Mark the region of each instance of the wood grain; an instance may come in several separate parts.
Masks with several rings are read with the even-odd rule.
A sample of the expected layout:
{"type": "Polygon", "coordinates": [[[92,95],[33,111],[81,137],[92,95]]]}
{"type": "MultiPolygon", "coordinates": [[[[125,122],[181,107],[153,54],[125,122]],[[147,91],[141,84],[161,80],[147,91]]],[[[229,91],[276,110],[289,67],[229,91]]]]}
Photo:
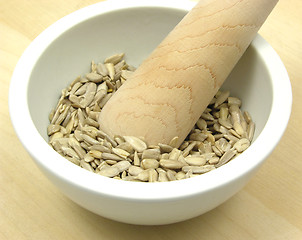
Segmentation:
{"type": "Polygon", "coordinates": [[[301,78],[302,74],[302,50],[301,46],[302,38],[302,20],[301,16],[302,0],[281,0],[259,32],[275,49],[283,61],[290,75],[293,91],[293,105],[291,118],[286,132],[278,146],[258,173],[245,188],[228,201],[217,208],[201,216],[185,222],[164,226],[147,227],[123,224],[105,219],[87,211],[72,202],[59,192],[42,174],[36,167],[18,140],[10,122],[7,102],[9,83],[14,68],[23,51],[38,34],[51,24],[65,15],[97,1],[89,0],[42,1],[36,0],[24,1],[20,0],[0,1],[0,153],[0,239],[6,240],[25,239],[107,239],[147,239],[188,239],[197,240],[204,239],[219,240],[223,239],[230,240],[298,240],[302,239],[302,163],[301,159],[302,153],[302,114],[301,110],[302,92],[301,78]]]}
{"type": "Polygon", "coordinates": [[[129,79],[108,102],[101,112],[99,122],[103,130],[113,137],[114,135],[143,137],[148,144],[169,143],[175,136],[179,137],[177,147],[181,144],[193,127],[196,122],[243,54],[251,42],[278,0],[235,0],[229,1],[217,0],[215,1],[200,1],[180,22],[141,65],[129,79]]]}

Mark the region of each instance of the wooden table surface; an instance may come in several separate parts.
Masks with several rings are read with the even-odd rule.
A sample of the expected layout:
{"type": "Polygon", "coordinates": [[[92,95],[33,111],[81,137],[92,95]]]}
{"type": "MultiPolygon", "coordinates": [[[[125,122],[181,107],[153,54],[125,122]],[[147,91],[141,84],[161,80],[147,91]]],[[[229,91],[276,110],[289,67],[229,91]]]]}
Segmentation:
{"type": "Polygon", "coordinates": [[[270,43],[280,56],[286,66],[291,80],[293,91],[293,105],[291,118],[284,136],[277,147],[261,169],[245,188],[225,203],[213,210],[199,217],[180,223],[163,226],[136,226],[115,222],[96,215],[78,206],[58,191],[40,172],[21,145],[12,127],[8,111],[8,91],[10,81],[15,65],[25,49],[37,35],[50,25],[65,15],[83,7],[99,1],[96,0],[67,0],[63,1],[55,0],[50,1],[40,0],[0,0],[0,155],[0,239],[97,239],[225,239],[240,240],[259,239],[272,240],[280,239],[302,240],[302,114],[301,110],[302,94],[302,54],[302,0],[281,0],[260,31],[261,35],[270,43]]]}

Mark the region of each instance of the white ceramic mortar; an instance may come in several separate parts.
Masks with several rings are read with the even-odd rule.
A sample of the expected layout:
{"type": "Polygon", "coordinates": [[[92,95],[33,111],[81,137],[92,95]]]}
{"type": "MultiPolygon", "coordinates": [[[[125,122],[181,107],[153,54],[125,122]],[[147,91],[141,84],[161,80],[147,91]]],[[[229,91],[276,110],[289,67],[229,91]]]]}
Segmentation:
{"type": "Polygon", "coordinates": [[[26,50],[18,62],[12,77],[9,96],[9,106],[12,122],[20,140],[35,162],[50,181],[72,200],[88,210],[110,219],[133,224],[168,224],[188,219],[204,213],[216,207],[231,197],[246,184],[277,145],[286,128],[291,110],[292,99],[290,82],[286,71],[279,57],[266,41],[258,35],[224,84],[223,88],[230,90],[232,95],[242,99],[244,109],[250,112],[256,124],[254,143],[243,154],[216,170],[194,178],[178,181],[162,183],[142,183],[121,181],[104,177],[87,171],[69,162],[52,149],[47,142],[48,115],[58,100],[61,90],[79,75],[88,72],[91,60],[98,62],[115,53],[125,52],[127,62],[137,67],[167,34],[196,3],[184,0],[178,1],[156,1],[146,0],[117,2],[112,0],[95,4],[77,11],[59,20],[38,36],[26,50]]]}

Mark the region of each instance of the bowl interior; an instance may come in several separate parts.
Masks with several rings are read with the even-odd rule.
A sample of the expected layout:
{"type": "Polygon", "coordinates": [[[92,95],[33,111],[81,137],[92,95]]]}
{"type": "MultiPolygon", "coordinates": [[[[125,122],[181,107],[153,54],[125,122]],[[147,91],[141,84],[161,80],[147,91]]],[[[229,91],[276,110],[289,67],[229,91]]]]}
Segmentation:
{"type": "MultiPolygon", "coordinates": [[[[48,138],[46,130],[49,123],[48,116],[51,110],[56,105],[62,89],[69,85],[77,76],[85,74],[89,71],[91,60],[98,62],[113,54],[122,52],[126,53],[126,61],[130,64],[137,66],[141,63],[182,18],[186,14],[185,10],[168,8],[148,7],[136,7],[112,11],[104,14],[92,17],[76,25],[56,38],[40,56],[33,69],[28,87],[28,104],[31,117],[38,131],[47,142],[48,138]]],[[[258,52],[256,47],[253,43],[248,49],[228,78],[223,87],[223,88],[231,91],[232,96],[236,96],[242,99],[243,103],[243,109],[248,110],[256,124],[255,140],[266,124],[270,111],[272,103],[272,89],[270,77],[263,61],[258,52]]]]}

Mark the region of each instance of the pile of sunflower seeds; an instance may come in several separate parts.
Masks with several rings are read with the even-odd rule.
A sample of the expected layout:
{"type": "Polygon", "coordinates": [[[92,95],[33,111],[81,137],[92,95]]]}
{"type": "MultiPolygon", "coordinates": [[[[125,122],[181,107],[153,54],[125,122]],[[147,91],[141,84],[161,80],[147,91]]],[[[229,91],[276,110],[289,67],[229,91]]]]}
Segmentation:
{"type": "Polygon", "coordinates": [[[110,98],[135,70],[135,68],[127,64],[124,59],[124,54],[118,54],[108,58],[102,63],[92,63],[90,72],[83,77],[76,78],[67,88],[62,90],[61,96],[56,107],[49,115],[50,124],[47,130],[50,145],[59,153],[73,163],[89,171],[103,176],[130,181],[151,182],[160,182],[178,180],[189,178],[211,171],[225,164],[248,148],[253,138],[255,126],[249,113],[240,111],[241,100],[235,97],[231,97],[229,91],[218,91],[185,140],[180,147],[176,148],[177,137],[173,138],[169,144],[147,145],[143,138],[131,136],[116,136],[112,139],[99,127],[98,116],[101,110],[110,98]]]}

